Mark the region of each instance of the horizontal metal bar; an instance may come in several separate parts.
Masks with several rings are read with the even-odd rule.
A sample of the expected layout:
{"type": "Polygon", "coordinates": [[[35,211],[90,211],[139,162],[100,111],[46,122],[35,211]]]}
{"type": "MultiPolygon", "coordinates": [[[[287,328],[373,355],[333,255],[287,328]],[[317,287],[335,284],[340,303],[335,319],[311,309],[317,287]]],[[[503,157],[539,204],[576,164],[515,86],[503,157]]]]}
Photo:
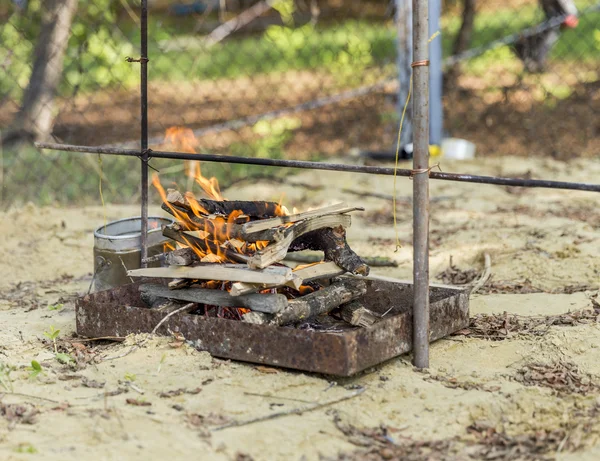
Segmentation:
{"type": "MultiPolygon", "coordinates": [[[[353,165],[306,161],[260,158],[251,158],[210,154],[194,154],[164,151],[150,151],[149,158],[159,158],[253,165],[348,172],[381,175],[394,175],[394,168],[388,167],[353,165]]],[[[600,192],[600,184],[578,183],[559,181],[498,177],[438,172],[430,171],[428,175],[431,179],[494,185],[533,188],[544,188],[600,192]]],[[[137,157],[141,156],[139,150],[88,146],[81,146],[50,143],[34,143],[38,148],[70,152],[128,156],[137,157]]],[[[396,169],[396,176],[409,177],[415,176],[413,171],[408,169],[396,169]]]]}

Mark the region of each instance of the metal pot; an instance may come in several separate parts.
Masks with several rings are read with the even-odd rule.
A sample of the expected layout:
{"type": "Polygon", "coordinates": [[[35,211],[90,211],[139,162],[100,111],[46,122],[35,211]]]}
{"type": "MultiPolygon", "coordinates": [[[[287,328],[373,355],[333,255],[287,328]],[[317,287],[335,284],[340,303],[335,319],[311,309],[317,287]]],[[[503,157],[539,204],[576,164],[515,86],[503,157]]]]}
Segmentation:
{"type": "MultiPolygon", "coordinates": [[[[128,270],[140,268],[141,250],[141,217],[132,217],[111,222],[96,229],[94,233],[94,291],[100,291],[131,283],[131,279],[127,275],[128,270]]],[[[164,252],[164,244],[171,240],[162,235],[161,226],[174,223],[173,219],[158,217],[148,217],[148,257],[164,252]]],[[[148,265],[151,266],[160,266],[159,262],[148,265]]]]}

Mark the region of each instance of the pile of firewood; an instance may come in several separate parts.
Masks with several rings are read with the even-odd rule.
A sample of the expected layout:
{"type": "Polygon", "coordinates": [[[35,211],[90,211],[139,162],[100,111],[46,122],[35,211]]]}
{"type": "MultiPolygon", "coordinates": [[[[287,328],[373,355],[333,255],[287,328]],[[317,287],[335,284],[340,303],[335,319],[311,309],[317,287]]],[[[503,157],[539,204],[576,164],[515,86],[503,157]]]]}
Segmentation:
{"type": "Polygon", "coordinates": [[[129,271],[129,276],[151,278],[153,282],[141,283],[140,288],[142,298],[150,308],[188,302],[189,311],[202,315],[241,320],[252,323],[283,325],[295,324],[335,311],[335,315],[353,325],[368,326],[378,319],[357,300],[366,294],[366,283],[358,277],[350,277],[343,274],[368,275],[370,267],[348,246],[345,229],[352,223],[349,213],[363,209],[342,204],[333,205],[297,214],[286,214],[281,206],[273,202],[224,201],[196,199],[190,194],[183,195],[171,189],[164,199],[163,208],[177,219],[176,223],[163,227],[163,235],[177,242],[178,247],[147,259],[147,262],[160,261],[162,267],[140,269],[129,271]],[[283,263],[288,251],[319,250],[324,252],[324,260],[318,263],[291,268],[283,263]]]}

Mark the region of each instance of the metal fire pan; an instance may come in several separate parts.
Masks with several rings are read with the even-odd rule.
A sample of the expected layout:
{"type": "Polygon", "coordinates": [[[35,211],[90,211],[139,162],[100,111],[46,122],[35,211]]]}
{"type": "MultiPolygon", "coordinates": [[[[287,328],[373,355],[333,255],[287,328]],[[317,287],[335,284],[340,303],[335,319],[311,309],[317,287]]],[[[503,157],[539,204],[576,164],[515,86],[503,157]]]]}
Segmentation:
{"type": "MultiPolygon", "coordinates": [[[[346,327],[342,323],[337,331],[327,331],[253,324],[237,321],[183,314],[174,315],[161,326],[157,333],[165,335],[170,331],[179,332],[200,350],[205,350],[217,357],[340,376],[350,376],[363,370],[410,351],[412,346],[412,308],[413,284],[378,280],[367,280],[368,290],[362,301],[365,306],[378,313],[383,313],[391,309],[384,319],[369,328],[346,327]]],[[[140,282],[84,296],[76,302],[76,326],[78,334],[85,337],[124,336],[129,334],[151,332],[167,313],[143,307],[139,292],[140,282]]],[[[430,287],[431,311],[430,340],[434,341],[468,326],[468,293],[457,289],[443,287],[430,287]]]]}

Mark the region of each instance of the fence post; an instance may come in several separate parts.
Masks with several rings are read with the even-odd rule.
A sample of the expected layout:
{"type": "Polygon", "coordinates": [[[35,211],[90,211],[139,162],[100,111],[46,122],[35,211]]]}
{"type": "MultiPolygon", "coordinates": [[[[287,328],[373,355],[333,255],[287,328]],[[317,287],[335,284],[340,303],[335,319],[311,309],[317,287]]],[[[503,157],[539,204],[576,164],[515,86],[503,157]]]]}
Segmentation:
{"type": "Polygon", "coordinates": [[[148,163],[149,159],[148,144],[148,68],[148,4],[147,0],[141,0],[141,25],[140,29],[141,37],[141,43],[140,72],[141,80],[140,84],[141,114],[141,140],[140,144],[141,148],[140,156],[141,160],[141,244],[141,268],[147,267],[146,259],[148,256],[148,193],[149,182],[148,177],[148,163]]]}
{"type": "Polygon", "coordinates": [[[428,0],[413,0],[413,61],[411,65],[413,69],[413,177],[413,273],[414,287],[413,310],[413,343],[414,365],[419,368],[425,368],[429,366],[429,148],[429,105],[428,101],[429,67],[428,55],[429,49],[428,36],[428,0]]]}
{"type": "MultiPolygon", "coordinates": [[[[430,62],[429,71],[430,75],[429,86],[430,122],[430,129],[429,140],[431,145],[441,145],[443,134],[443,116],[442,93],[443,80],[442,67],[442,42],[441,37],[436,37],[430,42],[429,47],[430,62]]],[[[440,29],[441,5],[441,0],[429,0],[429,26],[428,31],[430,39],[440,29]]]]}
{"type": "MultiPolygon", "coordinates": [[[[412,61],[412,7],[411,0],[395,0],[396,4],[397,47],[397,61],[399,85],[397,107],[398,120],[400,120],[409,92],[411,69],[410,65],[412,61]]],[[[412,141],[412,110],[409,104],[406,112],[403,124],[403,130],[401,134],[400,143],[403,146],[412,141]]]]}

